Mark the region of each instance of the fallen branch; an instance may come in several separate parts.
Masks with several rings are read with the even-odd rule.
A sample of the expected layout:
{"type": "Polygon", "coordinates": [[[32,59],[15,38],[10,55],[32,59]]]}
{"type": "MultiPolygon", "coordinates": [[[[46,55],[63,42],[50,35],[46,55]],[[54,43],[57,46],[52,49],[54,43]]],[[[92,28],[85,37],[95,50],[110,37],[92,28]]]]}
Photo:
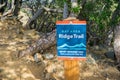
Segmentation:
{"type": "Polygon", "coordinates": [[[33,55],[31,56],[35,55],[35,53],[42,51],[43,51],[56,44],[56,38],[55,40],[56,35],[55,31],[52,32],[47,35],[44,35],[43,38],[38,39],[36,42],[26,49],[22,51],[19,52],[17,56],[19,58],[20,58],[26,55],[33,55]]]}

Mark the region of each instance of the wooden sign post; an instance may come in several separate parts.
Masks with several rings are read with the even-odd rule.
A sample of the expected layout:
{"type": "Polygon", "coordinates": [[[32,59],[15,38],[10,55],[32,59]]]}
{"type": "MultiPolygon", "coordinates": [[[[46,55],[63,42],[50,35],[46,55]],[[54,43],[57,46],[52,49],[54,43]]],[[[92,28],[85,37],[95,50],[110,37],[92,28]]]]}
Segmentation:
{"type": "Polygon", "coordinates": [[[80,70],[79,61],[69,60],[68,61],[64,61],[64,70],[65,68],[64,73],[65,80],[81,80],[79,78],[80,74],[80,70]]]}
{"type": "Polygon", "coordinates": [[[65,69],[64,74],[65,80],[80,80],[79,75],[80,77],[80,71],[79,60],[85,60],[86,58],[86,21],[72,20],[64,20],[62,21],[57,21],[56,25],[57,29],[57,51],[58,59],[60,60],[64,60],[64,71],[65,69]]]}

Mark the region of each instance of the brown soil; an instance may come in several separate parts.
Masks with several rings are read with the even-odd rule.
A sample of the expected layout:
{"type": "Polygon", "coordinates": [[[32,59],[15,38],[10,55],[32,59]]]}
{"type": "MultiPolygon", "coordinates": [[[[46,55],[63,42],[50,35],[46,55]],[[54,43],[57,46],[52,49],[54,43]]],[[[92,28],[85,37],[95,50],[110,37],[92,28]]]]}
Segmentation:
{"type": "MultiPolygon", "coordinates": [[[[63,61],[58,61],[56,57],[56,56],[52,59],[46,59],[42,56],[47,53],[56,54],[56,50],[55,47],[53,47],[49,50],[48,50],[43,54],[38,54],[39,60],[41,62],[37,63],[35,62],[32,57],[28,56],[18,59],[16,55],[19,50],[22,50],[29,46],[32,42],[32,41],[36,40],[40,37],[36,31],[32,30],[24,30],[21,25],[21,23],[15,20],[6,20],[2,22],[0,22],[0,80],[64,80],[63,71],[64,73],[63,66],[63,61]]],[[[115,63],[114,62],[113,60],[105,59],[97,61],[95,61],[89,54],[88,56],[88,60],[89,58],[90,62],[80,62],[80,72],[81,72],[80,76],[81,80],[120,80],[120,73],[115,66],[116,65],[110,65],[115,63]]]]}

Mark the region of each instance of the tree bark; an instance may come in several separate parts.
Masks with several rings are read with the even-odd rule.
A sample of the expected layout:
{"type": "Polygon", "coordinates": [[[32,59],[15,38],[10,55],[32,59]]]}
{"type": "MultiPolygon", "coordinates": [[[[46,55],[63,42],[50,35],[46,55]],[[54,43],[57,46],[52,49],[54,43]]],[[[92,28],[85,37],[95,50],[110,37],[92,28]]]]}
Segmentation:
{"type": "MultiPolygon", "coordinates": [[[[120,21],[119,24],[115,27],[114,32],[114,46],[113,44],[114,48],[115,54],[119,68],[120,66],[120,21]]],[[[112,16],[112,21],[110,22],[114,22],[116,18],[116,17],[120,15],[120,0],[119,0],[118,5],[112,16]]],[[[114,26],[115,26],[115,25],[114,24],[114,26]]]]}
{"type": "Polygon", "coordinates": [[[18,16],[20,9],[20,8],[22,4],[22,0],[16,0],[15,3],[14,16],[18,16]]]}
{"type": "Polygon", "coordinates": [[[34,15],[31,19],[30,18],[25,26],[25,28],[28,28],[29,30],[30,25],[32,25],[35,20],[40,16],[41,16],[44,11],[43,7],[42,9],[41,7],[34,15]]]}
{"type": "Polygon", "coordinates": [[[6,12],[3,13],[2,17],[4,17],[10,14],[15,15],[13,16],[18,16],[18,12],[19,13],[22,2],[22,0],[12,0],[12,2],[7,1],[5,2],[4,3],[4,4],[0,6],[1,8],[4,7],[4,5],[7,9],[6,12]],[[5,6],[5,5],[6,5],[7,6],[5,6]]]}
{"type": "Polygon", "coordinates": [[[114,41],[114,46],[113,44],[114,48],[115,54],[119,68],[120,66],[120,22],[119,25],[116,26],[115,34],[114,41]]]}
{"type": "Polygon", "coordinates": [[[7,2],[3,0],[0,0],[0,12],[3,14],[5,10],[4,7],[6,6],[7,2]]]}
{"type": "Polygon", "coordinates": [[[81,2],[82,9],[80,9],[80,12],[77,17],[79,20],[85,20],[86,18],[87,17],[83,15],[85,15],[84,10],[86,2],[86,0],[82,0],[82,4],[81,2]]]}
{"type": "Polygon", "coordinates": [[[45,11],[50,12],[58,13],[62,13],[64,12],[60,9],[54,9],[48,8],[44,6],[42,6],[45,11]]]}
{"type": "Polygon", "coordinates": [[[68,6],[67,2],[64,2],[64,6],[63,13],[63,19],[66,19],[68,16],[68,6]]]}
{"type": "Polygon", "coordinates": [[[14,2],[15,4],[15,0],[12,0],[11,4],[11,8],[9,9],[8,7],[8,11],[3,14],[2,17],[4,17],[14,12],[15,6],[14,2]]]}
{"type": "Polygon", "coordinates": [[[4,7],[6,5],[5,1],[3,4],[0,4],[0,9],[4,7]]]}
{"type": "Polygon", "coordinates": [[[32,18],[28,20],[27,25],[26,23],[25,28],[28,28],[29,30],[30,25],[32,25],[37,18],[42,15],[44,15],[42,13],[46,11],[47,12],[53,12],[58,13],[62,13],[63,11],[59,9],[54,9],[48,8],[44,6],[41,7],[43,8],[41,8],[36,12],[32,18]]]}
{"type": "MultiPolygon", "coordinates": [[[[78,5],[77,0],[71,0],[71,7],[74,8],[78,7],[78,5]]],[[[72,17],[77,17],[77,15],[73,12],[71,12],[69,16],[72,17]]]]}
{"type": "Polygon", "coordinates": [[[19,52],[17,56],[19,58],[24,57],[26,55],[33,55],[38,52],[43,51],[46,49],[47,49],[52,46],[56,44],[56,37],[55,39],[56,35],[55,31],[52,32],[46,35],[43,35],[43,37],[39,39],[33,44],[31,44],[31,46],[24,50],[19,52]]]}
{"type": "Polygon", "coordinates": [[[78,7],[77,0],[71,0],[72,7],[71,5],[72,8],[77,7],[78,7]]]}

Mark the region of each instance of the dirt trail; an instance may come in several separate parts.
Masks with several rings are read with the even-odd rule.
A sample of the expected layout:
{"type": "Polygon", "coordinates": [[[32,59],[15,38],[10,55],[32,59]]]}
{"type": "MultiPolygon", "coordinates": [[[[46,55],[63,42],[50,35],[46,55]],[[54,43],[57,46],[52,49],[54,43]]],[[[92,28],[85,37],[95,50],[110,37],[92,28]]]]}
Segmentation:
{"type": "Polygon", "coordinates": [[[18,50],[22,50],[23,49],[32,41],[29,41],[35,39],[39,38],[39,35],[36,34],[38,33],[33,30],[24,31],[20,25],[22,25],[18,22],[13,20],[13,21],[8,20],[7,22],[7,20],[3,22],[0,22],[0,80],[44,80],[45,75],[44,77],[43,73],[44,74],[45,65],[42,62],[39,64],[34,63],[34,61],[32,62],[28,62],[26,58],[18,59],[16,56],[18,50]]]}
{"type": "MultiPolygon", "coordinates": [[[[6,20],[2,22],[0,22],[0,80],[64,80],[63,73],[63,62],[57,60],[56,56],[54,56],[54,58],[50,60],[43,57],[45,56],[44,54],[40,54],[38,55],[40,62],[38,63],[34,62],[33,58],[29,57],[30,56],[19,59],[16,56],[18,51],[24,49],[35,40],[39,38],[40,38],[39,33],[33,30],[24,30],[21,25],[21,23],[15,20],[6,20]]],[[[99,60],[96,61],[89,55],[90,51],[87,51],[88,55],[87,58],[88,58],[86,62],[80,62],[81,68],[80,66],[81,72],[81,77],[80,75],[81,80],[120,80],[120,73],[116,68],[114,65],[111,65],[112,64],[114,64],[113,61],[113,60],[106,59],[106,58],[99,60]]],[[[46,51],[46,53],[56,54],[55,47],[52,47],[50,50],[46,51]]],[[[102,53],[101,50],[100,53],[102,53]]],[[[98,54],[98,51],[97,52],[98,54]]]]}

